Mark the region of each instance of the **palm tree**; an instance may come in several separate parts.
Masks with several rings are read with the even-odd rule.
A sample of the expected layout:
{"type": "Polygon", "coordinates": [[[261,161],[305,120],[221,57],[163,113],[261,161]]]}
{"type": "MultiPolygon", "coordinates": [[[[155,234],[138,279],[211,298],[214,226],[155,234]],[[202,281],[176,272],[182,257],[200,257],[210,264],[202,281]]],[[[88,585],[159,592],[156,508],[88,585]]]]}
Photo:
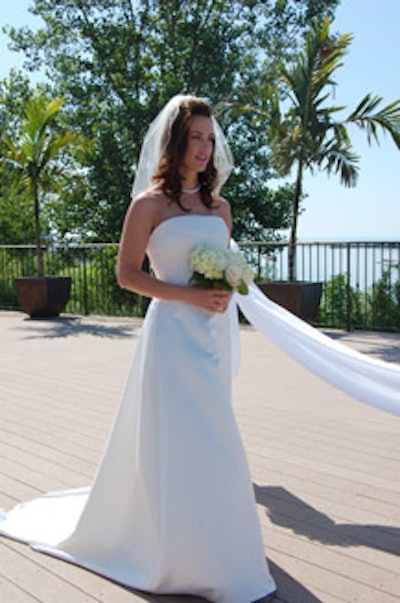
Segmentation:
{"type": "Polygon", "coordinates": [[[34,95],[28,102],[21,126],[21,135],[14,140],[8,134],[2,134],[3,151],[0,159],[9,166],[14,173],[18,174],[32,199],[35,219],[35,237],[38,268],[38,276],[44,276],[41,227],[40,222],[41,210],[40,206],[41,194],[47,191],[50,182],[62,176],[67,177],[69,172],[60,161],[74,148],[84,148],[87,142],[82,136],[66,128],[60,129],[55,126],[64,102],[63,97],[57,97],[51,100],[42,95],[34,95]]]}
{"type": "Polygon", "coordinates": [[[281,176],[287,176],[294,167],[296,171],[294,193],[292,203],[292,218],[289,248],[288,271],[289,282],[295,280],[295,257],[298,219],[304,171],[317,169],[339,174],[342,184],[349,187],[355,186],[358,173],[358,157],[353,153],[348,130],[348,124],[354,124],[366,131],[368,143],[379,142],[378,130],[390,133],[397,147],[400,148],[400,99],[380,109],[381,97],[367,94],[349,116],[339,122],[335,120],[336,113],[348,107],[324,105],[330,94],[329,88],[336,85],[333,79],[334,73],[341,65],[352,36],[347,33],[337,37],[331,36],[329,32],[330,20],[326,17],[321,21],[316,21],[312,29],[307,33],[304,47],[292,64],[279,66],[280,86],[274,89],[267,83],[261,91],[264,105],[258,113],[260,117],[268,119],[270,133],[272,137],[272,161],[281,176]]]}

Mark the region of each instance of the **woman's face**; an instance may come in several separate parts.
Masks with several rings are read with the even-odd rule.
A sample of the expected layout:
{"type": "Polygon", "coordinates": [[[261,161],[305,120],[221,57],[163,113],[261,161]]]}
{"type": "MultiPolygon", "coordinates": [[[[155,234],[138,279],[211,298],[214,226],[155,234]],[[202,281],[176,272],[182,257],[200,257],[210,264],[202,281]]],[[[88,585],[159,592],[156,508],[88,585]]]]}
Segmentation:
{"type": "Polygon", "coordinates": [[[212,121],[210,117],[200,116],[197,115],[190,118],[187,145],[183,159],[181,169],[182,174],[204,172],[206,168],[214,149],[214,135],[212,121]]]}

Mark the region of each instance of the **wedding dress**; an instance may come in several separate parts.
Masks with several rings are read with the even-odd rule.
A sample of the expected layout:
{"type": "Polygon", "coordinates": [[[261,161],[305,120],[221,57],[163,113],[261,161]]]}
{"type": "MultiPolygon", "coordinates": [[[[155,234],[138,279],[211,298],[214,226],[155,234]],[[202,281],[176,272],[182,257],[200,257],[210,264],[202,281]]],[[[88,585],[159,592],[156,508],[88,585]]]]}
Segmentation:
{"type": "MultiPolygon", "coordinates": [[[[3,517],[0,530],[4,534],[30,543],[37,549],[87,568],[128,586],[155,593],[198,595],[217,603],[249,603],[275,590],[276,586],[269,572],[265,556],[250,475],[230,402],[232,313],[209,313],[183,303],[153,300],[146,316],[115,422],[92,488],[51,494],[26,504],[19,505],[3,517]]],[[[158,278],[175,284],[187,284],[190,277],[190,253],[194,246],[207,244],[223,248],[229,244],[229,235],[224,221],[219,216],[190,214],[171,218],[161,223],[151,234],[148,251],[152,266],[158,278]]]]}

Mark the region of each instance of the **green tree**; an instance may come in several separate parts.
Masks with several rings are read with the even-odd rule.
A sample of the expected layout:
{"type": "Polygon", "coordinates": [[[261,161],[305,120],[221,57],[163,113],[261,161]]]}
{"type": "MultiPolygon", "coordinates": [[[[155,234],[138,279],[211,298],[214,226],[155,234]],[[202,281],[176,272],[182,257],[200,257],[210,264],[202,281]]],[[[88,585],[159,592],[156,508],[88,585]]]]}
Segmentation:
{"type": "MultiPolygon", "coordinates": [[[[400,327],[400,281],[395,278],[390,268],[383,273],[382,278],[375,283],[371,295],[372,326],[383,327],[400,327]]],[[[399,273],[400,266],[396,269],[399,273]]]]}
{"type": "Polygon", "coordinates": [[[342,120],[337,120],[335,116],[343,107],[326,104],[329,97],[329,88],[335,85],[334,74],[341,64],[352,37],[347,33],[336,37],[329,34],[330,20],[326,17],[322,20],[316,20],[313,27],[307,32],[304,48],[296,57],[293,63],[280,63],[279,68],[281,86],[277,89],[272,88],[269,81],[264,81],[259,92],[261,105],[258,111],[259,116],[267,118],[268,127],[272,135],[272,162],[282,176],[286,176],[295,168],[295,184],[292,205],[292,217],[289,254],[289,280],[295,280],[295,256],[298,221],[304,170],[325,170],[329,173],[339,173],[341,181],[345,186],[354,186],[357,180],[358,160],[352,149],[348,128],[351,123],[366,131],[368,142],[378,141],[378,128],[389,133],[397,147],[400,147],[400,99],[380,109],[382,98],[367,94],[352,113],[342,120]]]}
{"type": "Polygon", "coordinates": [[[230,200],[234,218],[233,235],[236,240],[271,240],[279,239],[278,230],[288,228],[290,219],[292,191],[292,185],[284,185],[273,191],[269,185],[269,181],[272,176],[272,170],[270,166],[268,148],[260,143],[263,136],[262,128],[256,124],[251,124],[249,115],[236,114],[227,124],[225,128],[235,160],[235,167],[223,190],[223,194],[230,200]]]}
{"type": "MultiPolygon", "coordinates": [[[[24,186],[17,179],[13,178],[9,168],[5,164],[0,162],[0,244],[17,244],[30,243],[34,238],[34,224],[32,207],[24,186]]],[[[31,91],[28,78],[24,77],[12,70],[8,77],[0,81],[0,132],[12,135],[18,131],[21,118],[31,91]]],[[[4,150],[0,139],[0,157],[4,150]]]]}
{"type": "Polygon", "coordinates": [[[344,274],[339,274],[334,277],[325,284],[318,319],[320,323],[338,328],[344,328],[349,324],[354,327],[364,324],[363,309],[366,300],[364,294],[357,290],[347,284],[347,276],[344,274]]]}
{"type": "Polygon", "coordinates": [[[72,166],[70,153],[73,148],[84,148],[85,140],[78,134],[67,128],[57,128],[57,120],[63,104],[61,96],[51,100],[42,95],[36,95],[29,99],[21,126],[21,135],[13,137],[5,132],[2,137],[2,151],[1,162],[9,168],[13,174],[18,175],[32,202],[34,213],[35,237],[38,267],[38,276],[44,276],[42,249],[41,214],[41,197],[51,190],[51,185],[60,179],[68,177],[72,166]]]}
{"type": "MultiPolygon", "coordinates": [[[[208,97],[213,104],[236,97],[238,92],[257,80],[261,66],[271,74],[277,59],[291,53],[310,19],[336,7],[338,0],[246,0],[190,0],[183,2],[176,0],[94,0],[88,3],[77,0],[34,0],[33,12],[43,20],[44,26],[37,31],[8,29],[14,48],[26,54],[28,68],[44,67],[54,93],[65,96],[72,126],[80,128],[94,140],[92,163],[87,175],[88,189],[65,194],[56,214],[60,235],[71,230],[86,238],[90,235],[97,240],[114,240],[118,237],[129,196],[141,142],[150,121],[169,97],[177,92],[188,92],[208,97]]],[[[284,209],[274,209],[275,198],[266,185],[270,172],[259,152],[260,140],[251,137],[251,124],[243,123],[247,155],[239,151],[233,191],[242,197],[232,199],[239,213],[236,230],[244,237],[246,233],[247,214],[239,214],[250,198],[258,216],[287,214],[284,209]],[[250,161],[253,167],[251,177],[246,172],[250,161]]],[[[224,126],[231,131],[230,140],[234,147],[237,130],[225,121],[224,126]]],[[[261,233],[264,225],[254,218],[253,227],[261,233]]]]}

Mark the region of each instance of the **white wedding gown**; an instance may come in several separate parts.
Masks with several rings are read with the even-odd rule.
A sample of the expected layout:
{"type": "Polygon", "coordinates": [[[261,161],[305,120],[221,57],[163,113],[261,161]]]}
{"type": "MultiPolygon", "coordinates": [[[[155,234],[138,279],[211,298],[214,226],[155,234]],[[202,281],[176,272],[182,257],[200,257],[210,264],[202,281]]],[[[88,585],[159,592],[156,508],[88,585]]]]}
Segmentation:
{"type": "MultiPolygon", "coordinates": [[[[276,586],[269,572],[264,553],[251,479],[231,405],[230,314],[209,313],[182,303],[153,300],[145,319],[118,413],[94,482],[90,489],[51,494],[17,507],[3,517],[0,530],[3,534],[28,542],[39,550],[65,559],[129,586],[154,593],[198,595],[217,603],[249,603],[275,590],[276,586]]],[[[148,251],[154,271],[160,279],[179,284],[187,284],[190,277],[189,257],[194,245],[205,244],[225,248],[229,242],[229,235],[224,221],[217,216],[185,215],[163,221],[151,234],[148,251]]]]}

